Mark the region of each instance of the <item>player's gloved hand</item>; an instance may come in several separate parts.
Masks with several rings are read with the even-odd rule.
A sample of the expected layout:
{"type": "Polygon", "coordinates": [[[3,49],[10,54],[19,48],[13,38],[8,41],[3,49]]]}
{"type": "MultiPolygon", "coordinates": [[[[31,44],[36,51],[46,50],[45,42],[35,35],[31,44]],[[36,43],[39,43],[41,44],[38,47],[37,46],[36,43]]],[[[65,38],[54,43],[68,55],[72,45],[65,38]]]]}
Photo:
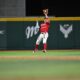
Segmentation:
{"type": "Polygon", "coordinates": [[[47,15],[48,13],[48,9],[44,9],[43,12],[43,14],[47,15]]]}

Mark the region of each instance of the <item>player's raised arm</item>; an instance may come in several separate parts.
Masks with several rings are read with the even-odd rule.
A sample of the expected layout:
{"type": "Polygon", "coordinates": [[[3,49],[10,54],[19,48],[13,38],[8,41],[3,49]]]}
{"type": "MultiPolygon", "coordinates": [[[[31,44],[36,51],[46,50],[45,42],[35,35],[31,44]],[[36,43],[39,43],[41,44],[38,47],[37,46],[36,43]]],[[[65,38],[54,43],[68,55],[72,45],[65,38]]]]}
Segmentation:
{"type": "Polygon", "coordinates": [[[43,12],[44,16],[45,14],[44,22],[50,25],[50,21],[48,15],[48,9],[44,9],[43,12]]]}

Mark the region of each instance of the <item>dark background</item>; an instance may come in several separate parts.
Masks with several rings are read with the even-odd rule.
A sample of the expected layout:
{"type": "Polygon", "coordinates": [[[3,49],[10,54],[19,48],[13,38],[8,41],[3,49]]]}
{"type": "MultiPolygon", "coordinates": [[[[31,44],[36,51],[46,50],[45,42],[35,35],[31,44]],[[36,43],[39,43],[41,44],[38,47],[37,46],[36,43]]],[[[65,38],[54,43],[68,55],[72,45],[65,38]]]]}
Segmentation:
{"type": "Polygon", "coordinates": [[[49,14],[50,16],[63,17],[69,17],[67,16],[72,17],[80,16],[80,5],[78,1],[70,1],[64,0],[62,1],[60,0],[61,1],[57,0],[53,1],[55,0],[26,0],[26,16],[42,16],[43,14],[42,13],[42,9],[48,8],[49,10],[49,14]]]}
{"type": "Polygon", "coordinates": [[[72,0],[74,1],[66,0],[61,1],[63,0],[0,0],[0,17],[20,17],[35,16],[44,16],[42,12],[43,9],[48,8],[49,10],[49,16],[64,17],[80,17],[80,2],[76,0],[77,1],[72,0]]]}

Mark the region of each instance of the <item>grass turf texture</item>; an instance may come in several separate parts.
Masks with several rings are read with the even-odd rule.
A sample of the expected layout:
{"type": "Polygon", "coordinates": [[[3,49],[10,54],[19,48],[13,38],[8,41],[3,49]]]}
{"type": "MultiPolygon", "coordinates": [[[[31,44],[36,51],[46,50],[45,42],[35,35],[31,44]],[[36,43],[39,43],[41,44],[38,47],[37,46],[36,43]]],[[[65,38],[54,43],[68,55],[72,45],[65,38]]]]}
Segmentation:
{"type": "MultiPolygon", "coordinates": [[[[11,79],[17,78],[17,80],[20,80],[22,77],[22,80],[25,78],[25,80],[27,79],[28,80],[51,80],[49,79],[54,80],[63,80],[61,79],[68,80],[80,80],[80,60],[75,61],[77,60],[43,60],[45,59],[41,60],[29,60],[25,59],[27,60],[22,59],[24,60],[20,59],[22,60],[18,59],[20,60],[14,59],[0,59],[0,78],[1,78],[0,80],[3,80],[3,78],[6,80],[8,78],[8,80],[9,80],[9,78],[13,78],[11,79]]],[[[36,57],[41,56],[64,56],[62,57],[67,56],[80,56],[80,51],[78,50],[54,50],[50,51],[46,52],[48,53],[44,53],[40,51],[39,51],[34,54],[33,55],[32,51],[0,51],[0,56],[38,56],[36,57]]]]}
{"type": "Polygon", "coordinates": [[[40,50],[38,51],[33,54],[33,51],[29,51],[23,50],[19,51],[21,50],[16,50],[12,51],[0,51],[0,56],[34,56],[32,55],[37,56],[80,56],[80,50],[49,50],[45,53],[44,53],[41,51],[40,50]]]}

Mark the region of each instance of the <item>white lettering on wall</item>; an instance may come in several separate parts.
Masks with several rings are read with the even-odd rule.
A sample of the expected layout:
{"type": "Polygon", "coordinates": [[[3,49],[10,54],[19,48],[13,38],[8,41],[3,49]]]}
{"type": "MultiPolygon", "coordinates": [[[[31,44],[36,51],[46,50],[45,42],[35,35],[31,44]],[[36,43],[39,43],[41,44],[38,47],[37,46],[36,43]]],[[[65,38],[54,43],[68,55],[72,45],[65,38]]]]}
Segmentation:
{"type": "Polygon", "coordinates": [[[25,35],[26,33],[26,37],[28,40],[31,36],[32,38],[34,34],[35,36],[39,31],[39,25],[38,21],[37,21],[35,26],[27,26],[26,28],[25,35]]]}
{"type": "Polygon", "coordinates": [[[2,30],[0,30],[0,34],[4,34],[4,31],[2,30]]]}
{"type": "Polygon", "coordinates": [[[65,25],[60,25],[60,30],[64,35],[65,38],[68,38],[68,36],[72,31],[72,27],[74,26],[67,24],[63,24],[65,25]]]}

